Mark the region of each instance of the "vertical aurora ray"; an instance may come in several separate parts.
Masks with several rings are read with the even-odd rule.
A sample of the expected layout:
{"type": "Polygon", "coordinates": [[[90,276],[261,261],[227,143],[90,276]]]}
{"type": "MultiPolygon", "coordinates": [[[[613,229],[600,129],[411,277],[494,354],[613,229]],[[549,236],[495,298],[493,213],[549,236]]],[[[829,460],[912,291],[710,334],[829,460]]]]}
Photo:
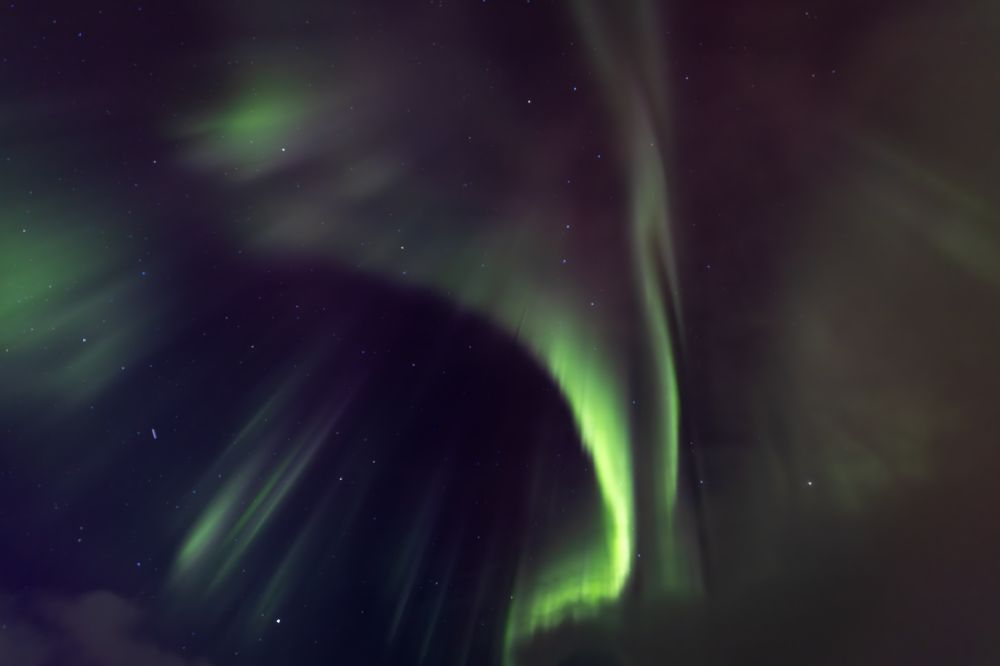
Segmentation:
{"type": "Polygon", "coordinates": [[[677,519],[678,506],[680,401],[667,308],[667,300],[659,270],[668,252],[665,239],[666,209],[662,161],[652,148],[647,148],[647,136],[639,136],[634,140],[633,149],[638,155],[633,176],[633,235],[637,277],[640,284],[646,327],[645,333],[655,372],[652,381],[656,401],[651,418],[655,420],[653,453],[657,475],[656,501],[653,506],[655,523],[658,529],[653,537],[657,556],[650,559],[658,568],[653,580],[667,592],[691,585],[685,562],[681,561],[677,519]]]}
{"type": "MultiPolygon", "coordinates": [[[[256,466],[245,461],[238,468],[237,474],[229,479],[203,509],[186,532],[175,559],[172,576],[175,584],[187,579],[205,558],[209,556],[213,547],[219,544],[227,522],[232,521],[237,513],[239,500],[247,493],[253,480],[256,466]]],[[[276,409],[281,406],[288,387],[287,384],[269,397],[247,422],[220,456],[216,468],[223,469],[225,461],[248,457],[252,439],[259,436],[259,431],[272,417],[276,409]]],[[[210,481],[212,474],[206,474],[204,481],[210,481]]]]}
{"type": "Polygon", "coordinates": [[[339,410],[322,422],[306,428],[293,444],[280,446],[278,436],[268,432],[267,428],[280,428],[283,421],[271,422],[269,415],[283,404],[286,386],[280,389],[256,414],[222,455],[220,461],[238,457],[244,458],[233,478],[219,489],[188,530],[182,542],[174,563],[171,580],[174,589],[191,589],[194,584],[205,594],[217,593],[224,586],[262,534],[271,524],[310,467],[311,463],[327,439],[339,415],[339,410]],[[274,464],[274,452],[278,450],[284,451],[274,464]]]}
{"type": "Polygon", "coordinates": [[[388,643],[391,647],[400,629],[423,566],[426,553],[434,528],[434,517],[439,507],[439,500],[436,493],[431,492],[423,499],[421,508],[410,526],[410,530],[404,542],[403,552],[399,558],[391,578],[394,588],[398,591],[396,607],[393,613],[388,635],[388,643]]]}
{"type": "Polygon", "coordinates": [[[662,23],[653,3],[638,2],[618,14],[610,14],[597,3],[577,3],[573,16],[588,45],[605,92],[604,97],[625,155],[625,170],[629,186],[629,224],[636,299],[637,340],[633,376],[647,405],[632,434],[633,445],[644,451],[654,470],[643,482],[654,486],[642,499],[648,501],[650,515],[639,528],[650,531],[643,540],[651,552],[640,562],[646,569],[643,594],[685,596],[700,587],[683,534],[683,509],[679,504],[679,464],[680,394],[674,355],[680,341],[673,339],[672,330],[681,330],[681,307],[678,275],[671,241],[666,146],[670,135],[668,95],[661,65],[666,60],[659,29],[662,23]]]}
{"type": "Polygon", "coordinates": [[[324,522],[326,512],[333,502],[333,496],[330,492],[312,511],[309,520],[302,528],[292,544],[287,550],[254,605],[254,628],[258,631],[266,624],[272,623],[272,618],[278,617],[285,600],[299,580],[299,572],[308,560],[309,548],[314,546],[325,529],[324,522]]]}

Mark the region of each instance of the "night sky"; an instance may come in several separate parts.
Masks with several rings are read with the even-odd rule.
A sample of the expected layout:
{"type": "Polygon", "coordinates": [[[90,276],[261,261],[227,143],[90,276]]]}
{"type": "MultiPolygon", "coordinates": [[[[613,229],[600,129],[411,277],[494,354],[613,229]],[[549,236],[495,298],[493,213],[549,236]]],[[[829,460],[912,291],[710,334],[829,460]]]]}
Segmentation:
{"type": "Polygon", "coordinates": [[[984,1],[419,0],[60,2],[22,0],[0,3],[0,666],[501,665],[505,666],[984,665],[1000,663],[1000,6],[984,1]]]}

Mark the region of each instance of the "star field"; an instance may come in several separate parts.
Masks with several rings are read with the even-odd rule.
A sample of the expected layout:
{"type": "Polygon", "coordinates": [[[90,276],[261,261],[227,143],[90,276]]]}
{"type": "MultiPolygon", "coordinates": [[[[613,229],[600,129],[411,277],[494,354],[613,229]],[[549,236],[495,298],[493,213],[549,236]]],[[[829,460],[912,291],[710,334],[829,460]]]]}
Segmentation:
{"type": "Polygon", "coordinates": [[[1000,13],[990,3],[653,1],[216,2],[72,3],[43,0],[0,5],[0,621],[0,665],[502,664],[506,665],[981,664],[996,662],[1000,539],[989,509],[996,501],[1000,250],[996,67],[1000,13]]]}

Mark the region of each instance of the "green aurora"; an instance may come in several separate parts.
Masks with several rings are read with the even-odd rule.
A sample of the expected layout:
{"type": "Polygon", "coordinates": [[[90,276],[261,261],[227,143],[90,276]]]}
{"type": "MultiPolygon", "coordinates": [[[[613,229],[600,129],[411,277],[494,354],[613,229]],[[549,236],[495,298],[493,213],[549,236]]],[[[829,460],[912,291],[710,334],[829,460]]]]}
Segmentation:
{"type": "MultiPolygon", "coordinates": [[[[407,283],[427,286],[492,319],[517,338],[547,371],[564,396],[575,421],[582,446],[593,461],[594,479],[601,497],[601,512],[590,517],[587,540],[555,548],[547,563],[524,567],[513,592],[507,631],[508,648],[566,620],[593,617],[621,598],[637,563],[652,567],[649,575],[660,595],[688,595],[699,587],[679,518],[684,509],[678,505],[678,433],[680,408],[670,319],[675,311],[676,276],[670,293],[662,289],[661,270],[673,276],[664,149],[666,92],[650,68],[661,48],[651,28],[656,22],[653,4],[641,3],[618,24],[622,35],[607,34],[599,28],[609,16],[595,5],[581,3],[576,9],[576,21],[601,73],[611,122],[618,128],[632,193],[625,219],[607,221],[622,229],[622,266],[634,265],[636,274],[623,280],[611,296],[617,315],[594,307],[585,294],[569,292],[548,273],[548,252],[531,252],[555,242],[528,231],[512,244],[510,228],[526,228],[524,221],[492,222],[504,235],[472,237],[443,257],[437,247],[455,234],[443,228],[439,237],[424,230],[420,247],[398,245],[374,231],[337,223],[327,228],[294,222],[297,201],[276,209],[254,241],[267,252],[283,246],[293,251],[325,252],[364,270],[394,277],[401,248],[408,253],[407,283]],[[643,481],[655,485],[656,507],[647,525],[653,557],[637,558],[635,447],[653,454],[657,471],[643,481]],[[653,423],[635,423],[628,396],[638,391],[653,423]],[[646,60],[637,80],[620,80],[615,74],[634,57],[646,60]],[[639,339],[619,329],[611,317],[626,317],[640,325],[639,339]],[[493,257],[484,270],[473,268],[481,256],[493,257]],[[641,44],[640,53],[631,52],[632,39],[641,44]]],[[[315,135],[331,104],[310,100],[308,91],[276,83],[278,76],[241,84],[226,106],[185,127],[181,134],[193,143],[189,158],[204,169],[223,169],[241,179],[261,178],[277,168],[301,135],[315,135]]],[[[185,568],[215,540],[230,541],[220,533],[242,488],[237,478],[207,510],[189,536],[178,561],[185,568]]],[[[383,195],[380,186],[359,185],[339,195],[344,198],[383,195]]],[[[238,524],[267,520],[259,495],[238,524]]]]}

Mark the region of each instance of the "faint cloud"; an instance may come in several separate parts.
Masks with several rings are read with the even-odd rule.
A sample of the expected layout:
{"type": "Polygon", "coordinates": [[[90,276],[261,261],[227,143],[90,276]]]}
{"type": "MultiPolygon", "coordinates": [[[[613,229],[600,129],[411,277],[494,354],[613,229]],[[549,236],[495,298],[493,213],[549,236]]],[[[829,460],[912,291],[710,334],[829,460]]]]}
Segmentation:
{"type": "Polygon", "coordinates": [[[109,591],[95,591],[75,597],[64,598],[46,597],[27,602],[8,595],[0,595],[0,664],[17,664],[21,666],[48,666],[52,664],[65,664],[69,666],[212,666],[205,658],[189,659],[163,649],[150,637],[143,634],[142,625],[143,611],[138,605],[109,591]]]}

